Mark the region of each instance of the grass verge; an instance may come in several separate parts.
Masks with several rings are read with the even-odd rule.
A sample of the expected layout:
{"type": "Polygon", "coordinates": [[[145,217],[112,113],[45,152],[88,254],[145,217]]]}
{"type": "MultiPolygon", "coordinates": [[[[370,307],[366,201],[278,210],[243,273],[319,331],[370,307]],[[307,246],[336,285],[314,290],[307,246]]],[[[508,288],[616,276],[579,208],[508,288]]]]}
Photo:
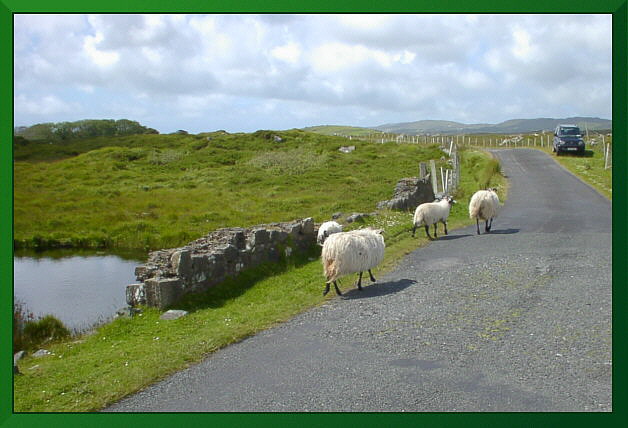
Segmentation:
{"type": "MultiPolygon", "coordinates": [[[[281,264],[260,266],[214,288],[206,294],[183,301],[180,307],[189,310],[189,315],[174,321],[159,320],[160,311],[145,307],[143,313],[132,318],[120,318],[100,327],[90,334],[51,344],[48,349],[52,354],[39,358],[27,357],[19,362],[20,375],[14,377],[14,411],[19,412],[72,412],[95,411],[201,360],[214,351],[286,320],[303,311],[322,304],[335,295],[322,296],[323,284],[322,269],[316,253],[281,264]]],[[[478,150],[461,150],[463,178],[456,195],[458,204],[453,207],[448,224],[451,229],[471,224],[467,211],[469,198],[480,184],[500,187],[500,198],[505,199],[506,184],[492,158],[478,150]]],[[[386,211],[358,226],[372,226],[384,229],[387,248],[384,263],[376,270],[381,274],[392,269],[404,255],[429,242],[420,232],[417,239],[410,236],[412,214],[386,211]]],[[[353,288],[353,280],[345,280],[342,289],[353,288]]]]}
{"type": "Polygon", "coordinates": [[[603,151],[599,149],[593,150],[586,150],[584,156],[570,155],[568,154],[557,156],[548,148],[536,148],[547,153],[557,162],[582,180],[590,185],[607,198],[612,200],[612,168],[605,169],[605,161],[603,151]]]}

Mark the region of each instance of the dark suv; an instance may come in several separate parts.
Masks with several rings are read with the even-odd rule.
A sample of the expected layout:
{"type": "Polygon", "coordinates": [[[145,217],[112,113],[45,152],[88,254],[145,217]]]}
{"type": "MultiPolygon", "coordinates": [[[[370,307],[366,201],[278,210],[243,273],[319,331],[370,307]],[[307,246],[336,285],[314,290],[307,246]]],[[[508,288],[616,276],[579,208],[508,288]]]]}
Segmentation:
{"type": "Polygon", "coordinates": [[[581,155],[584,154],[585,148],[585,144],[582,138],[581,132],[578,126],[574,125],[558,125],[554,131],[553,150],[558,156],[563,152],[573,152],[581,155]]]}

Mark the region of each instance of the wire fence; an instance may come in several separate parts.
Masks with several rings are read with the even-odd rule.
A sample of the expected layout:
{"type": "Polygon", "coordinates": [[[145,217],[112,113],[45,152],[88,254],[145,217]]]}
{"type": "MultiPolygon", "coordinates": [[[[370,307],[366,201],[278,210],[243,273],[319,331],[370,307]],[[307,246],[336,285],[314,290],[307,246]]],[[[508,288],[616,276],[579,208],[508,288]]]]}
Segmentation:
{"type": "MultiPolygon", "coordinates": [[[[512,135],[468,135],[464,134],[450,135],[412,135],[388,133],[375,133],[364,135],[343,135],[347,138],[379,143],[393,142],[415,144],[440,144],[446,148],[453,144],[462,147],[510,148],[533,147],[551,150],[553,146],[553,132],[540,132],[539,133],[512,135]]],[[[606,134],[588,131],[584,138],[586,150],[598,153],[604,160],[605,169],[612,169],[612,134],[606,134]]]]}
{"type": "MultiPolygon", "coordinates": [[[[451,142],[448,150],[444,150],[448,153],[449,157],[448,163],[451,164],[449,168],[441,166],[437,172],[435,160],[429,160],[429,175],[431,182],[434,195],[440,194],[447,195],[454,193],[458,186],[460,179],[460,157],[458,153],[457,145],[451,142]]],[[[419,162],[419,178],[424,180],[428,175],[428,168],[426,162],[419,162]]]]}

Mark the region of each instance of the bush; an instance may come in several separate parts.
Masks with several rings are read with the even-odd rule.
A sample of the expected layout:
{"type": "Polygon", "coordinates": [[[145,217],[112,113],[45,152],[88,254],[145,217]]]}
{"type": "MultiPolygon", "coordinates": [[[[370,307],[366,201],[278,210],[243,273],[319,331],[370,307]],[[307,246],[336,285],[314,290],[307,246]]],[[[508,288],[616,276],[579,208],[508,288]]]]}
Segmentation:
{"type": "Polygon", "coordinates": [[[27,350],[32,350],[45,343],[56,341],[70,336],[70,332],[63,324],[60,320],[51,315],[48,315],[36,321],[27,321],[24,325],[22,333],[22,347],[27,350]]]}

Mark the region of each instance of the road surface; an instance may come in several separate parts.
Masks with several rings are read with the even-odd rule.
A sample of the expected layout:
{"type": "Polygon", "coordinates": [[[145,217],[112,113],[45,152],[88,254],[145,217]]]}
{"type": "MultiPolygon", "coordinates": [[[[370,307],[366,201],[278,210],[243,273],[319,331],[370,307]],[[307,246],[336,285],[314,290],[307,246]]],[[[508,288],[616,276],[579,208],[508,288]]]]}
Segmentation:
{"type": "Polygon", "coordinates": [[[444,411],[612,411],[611,300],[611,203],[554,162],[548,155],[536,150],[512,149],[494,151],[511,183],[509,197],[489,234],[476,235],[474,226],[456,230],[405,257],[397,268],[365,287],[363,292],[352,290],[285,323],[212,354],[207,359],[104,410],[117,412],[188,411],[192,412],[271,411],[439,412],[444,411]]]}

